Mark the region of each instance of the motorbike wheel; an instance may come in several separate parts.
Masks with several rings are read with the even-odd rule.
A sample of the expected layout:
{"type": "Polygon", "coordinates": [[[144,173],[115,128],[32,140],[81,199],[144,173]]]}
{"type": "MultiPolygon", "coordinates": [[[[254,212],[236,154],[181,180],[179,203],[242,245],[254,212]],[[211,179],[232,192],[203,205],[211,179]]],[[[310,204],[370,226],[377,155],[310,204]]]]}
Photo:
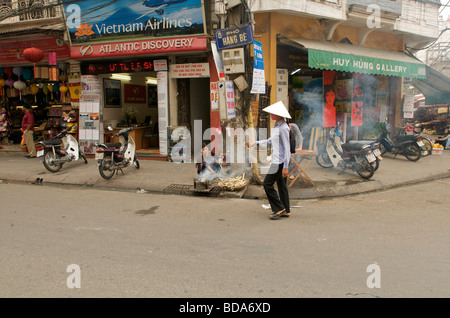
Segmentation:
{"type": "Polygon", "coordinates": [[[134,160],[133,165],[134,165],[136,169],[139,169],[140,168],[140,164],[138,159],[136,154],[134,160]]]}
{"type": "Polygon", "coordinates": [[[373,166],[369,163],[365,156],[361,156],[356,158],[356,164],[355,169],[358,174],[364,179],[369,179],[373,176],[375,171],[373,166]]]}
{"type": "Polygon", "coordinates": [[[79,157],[83,160],[86,165],[88,162],[83,152],[79,151],[79,157]]]}
{"type": "Polygon", "coordinates": [[[404,150],[405,157],[409,160],[414,162],[419,160],[421,157],[422,151],[421,153],[421,148],[416,144],[409,144],[404,150]]]}
{"type": "Polygon", "coordinates": [[[324,168],[332,168],[333,166],[333,164],[330,159],[327,153],[323,151],[320,151],[316,157],[316,161],[318,165],[324,168]]]}
{"type": "Polygon", "coordinates": [[[103,178],[107,180],[111,178],[112,178],[115,173],[116,170],[111,170],[110,167],[111,167],[113,163],[112,162],[111,157],[106,157],[104,158],[103,158],[99,167],[99,172],[102,177],[103,178]]]}
{"type": "Polygon", "coordinates": [[[379,149],[381,153],[381,155],[384,155],[387,151],[385,146],[381,143],[380,144],[379,149]]]}
{"type": "Polygon", "coordinates": [[[422,142],[423,140],[425,151],[421,154],[424,156],[430,155],[432,153],[433,145],[430,139],[426,138],[427,137],[422,137],[422,142]]]}
{"type": "Polygon", "coordinates": [[[44,158],[43,163],[46,169],[51,172],[54,173],[58,172],[62,167],[63,164],[61,163],[53,163],[52,161],[56,160],[54,159],[58,159],[61,157],[57,154],[56,153],[56,157],[52,150],[46,150],[44,154],[44,158]]]}
{"type": "Polygon", "coordinates": [[[374,170],[374,172],[378,170],[380,163],[380,161],[377,157],[376,160],[373,162],[371,164],[374,170]]]}

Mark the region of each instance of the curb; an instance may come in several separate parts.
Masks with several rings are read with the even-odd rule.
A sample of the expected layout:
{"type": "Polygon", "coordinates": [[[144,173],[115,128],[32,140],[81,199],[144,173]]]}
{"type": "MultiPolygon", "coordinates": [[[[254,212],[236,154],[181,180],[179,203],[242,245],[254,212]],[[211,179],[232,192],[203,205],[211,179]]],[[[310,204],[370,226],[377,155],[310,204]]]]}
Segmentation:
{"type": "MultiPolygon", "coordinates": [[[[414,179],[401,182],[392,182],[385,184],[379,181],[368,181],[346,186],[327,188],[317,188],[295,189],[290,191],[290,200],[322,199],[342,197],[375,192],[429,182],[442,179],[450,178],[450,170],[447,173],[414,179]],[[367,184],[363,188],[361,184],[367,184]]],[[[179,195],[190,196],[198,196],[220,198],[255,199],[258,200],[267,198],[261,185],[250,185],[238,191],[224,191],[216,196],[209,196],[204,193],[197,193],[193,192],[187,193],[179,193],[171,192],[167,193],[162,189],[143,189],[142,193],[138,188],[110,186],[102,186],[94,184],[66,183],[62,182],[52,182],[47,181],[40,186],[45,186],[93,189],[108,191],[112,191],[133,192],[139,194],[179,195]]],[[[32,181],[27,180],[5,179],[0,179],[0,184],[6,184],[10,183],[17,184],[24,184],[31,185],[32,181]]]]}

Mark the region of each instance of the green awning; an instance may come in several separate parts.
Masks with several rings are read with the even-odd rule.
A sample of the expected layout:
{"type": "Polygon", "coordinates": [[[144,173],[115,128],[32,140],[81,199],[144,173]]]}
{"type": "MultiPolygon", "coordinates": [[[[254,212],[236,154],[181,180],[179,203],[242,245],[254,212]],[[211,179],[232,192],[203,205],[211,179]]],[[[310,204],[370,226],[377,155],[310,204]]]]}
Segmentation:
{"type": "Polygon", "coordinates": [[[426,78],[426,65],[416,59],[401,52],[376,49],[352,45],[350,44],[302,39],[285,38],[280,41],[283,43],[297,46],[300,45],[302,49],[308,49],[308,63],[309,67],[314,68],[346,72],[372,74],[379,75],[418,78],[426,78]]]}

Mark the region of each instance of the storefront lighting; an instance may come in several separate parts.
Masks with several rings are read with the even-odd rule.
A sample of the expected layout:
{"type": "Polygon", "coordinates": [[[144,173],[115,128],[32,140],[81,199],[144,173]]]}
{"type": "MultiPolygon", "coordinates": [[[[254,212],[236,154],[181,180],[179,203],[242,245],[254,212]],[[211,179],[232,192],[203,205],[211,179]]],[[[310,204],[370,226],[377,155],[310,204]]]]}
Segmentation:
{"type": "Polygon", "coordinates": [[[148,77],[146,83],[149,84],[153,85],[157,85],[157,78],[154,78],[150,77],[149,79],[148,77]]]}
{"type": "Polygon", "coordinates": [[[301,72],[301,68],[299,68],[294,71],[289,74],[292,75],[293,75],[299,72],[300,70],[301,72]]]}
{"type": "Polygon", "coordinates": [[[112,74],[111,77],[112,79],[116,79],[129,81],[131,80],[131,76],[127,75],[116,74],[112,74]]]}

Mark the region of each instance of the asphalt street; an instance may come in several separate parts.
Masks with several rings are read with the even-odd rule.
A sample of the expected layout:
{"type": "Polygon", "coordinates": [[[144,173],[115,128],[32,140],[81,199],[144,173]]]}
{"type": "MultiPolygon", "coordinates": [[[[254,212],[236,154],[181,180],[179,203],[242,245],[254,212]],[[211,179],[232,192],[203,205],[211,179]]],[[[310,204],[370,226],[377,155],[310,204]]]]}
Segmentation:
{"type": "Polygon", "coordinates": [[[0,184],[0,297],[14,298],[31,297],[148,297],[152,298],[217,297],[229,299],[237,297],[274,298],[334,297],[338,298],[375,297],[449,297],[450,241],[448,226],[450,219],[447,198],[450,182],[448,178],[385,191],[328,199],[293,200],[293,216],[274,221],[267,218],[270,212],[263,208],[264,200],[195,197],[63,187],[48,185],[0,184]],[[80,288],[68,288],[68,267],[75,264],[80,270],[80,288]],[[378,287],[368,288],[369,266],[379,266],[378,287]]]}

